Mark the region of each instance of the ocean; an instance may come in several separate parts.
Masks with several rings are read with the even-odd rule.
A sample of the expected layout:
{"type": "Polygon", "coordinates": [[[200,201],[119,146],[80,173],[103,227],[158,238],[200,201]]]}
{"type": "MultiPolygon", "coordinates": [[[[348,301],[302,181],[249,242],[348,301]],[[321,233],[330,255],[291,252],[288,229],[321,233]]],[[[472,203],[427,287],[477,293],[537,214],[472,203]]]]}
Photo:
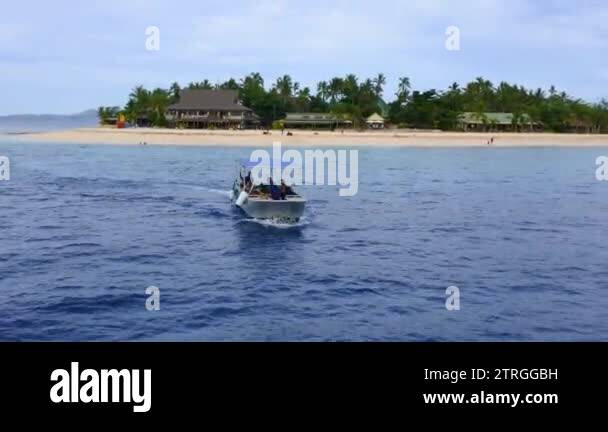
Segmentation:
{"type": "Polygon", "coordinates": [[[116,340],[229,341],[567,341],[608,340],[608,183],[595,180],[596,157],[608,154],[608,148],[359,148],[359,193],[353,197],[340,197],[336,186],[309,186],[298,189],[310,201],[303,220],[293,227],[249,220],[230,204],[228,195],[235,172],[235,160],[249,156],[252,149],[166,146],[126,146],[22,144],[7,136],[0,138],[0,156],[10,157],[10,180],[0,182],[0,340],[112,341],[116,340]],[[159,287],[160,311],[146,310],[146,287],[159,287]],[[446,288],[456,286],[460,294],[460,310],[446,310],[446,288]]]}
{"type": "Polygon", "coordinates": [[[88,110],[77,114],[67,115],[22,115],[0,116],[0,134],[17,135],[25,133],[31,133],[55,131],[87,127],[94,127],[98,125],[98,119],[96,110],[88,110]]]}

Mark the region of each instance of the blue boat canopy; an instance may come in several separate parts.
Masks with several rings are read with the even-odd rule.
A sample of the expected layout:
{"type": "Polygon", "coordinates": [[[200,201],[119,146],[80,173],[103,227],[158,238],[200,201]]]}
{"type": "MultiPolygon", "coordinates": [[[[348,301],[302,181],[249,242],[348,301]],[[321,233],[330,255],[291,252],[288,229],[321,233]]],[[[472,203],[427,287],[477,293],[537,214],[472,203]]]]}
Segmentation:
{"type": "Polygon", "coordinates": [[[264,162],[259,160],[257,161],[251,161],[248,159],[240,159],[240,167],[250,170],[258,166],[271,168],[280,164],[281,168],[282,169],[290,165],[291,162],[287,162],[280,160],[270,159],[270,165],[268,165],[264,162]]]}

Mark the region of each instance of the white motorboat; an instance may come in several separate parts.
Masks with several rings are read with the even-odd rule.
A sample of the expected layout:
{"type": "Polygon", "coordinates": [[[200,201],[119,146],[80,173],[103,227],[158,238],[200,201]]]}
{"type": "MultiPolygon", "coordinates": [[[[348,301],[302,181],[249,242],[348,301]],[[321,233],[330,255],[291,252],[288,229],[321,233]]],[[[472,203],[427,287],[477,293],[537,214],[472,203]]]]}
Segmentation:
{"type": "Polygon", "coordinates": [[[251,180],[251,169],[257,165],[248,161],[244,161],[239,164],[239,173],[233,184],[232,199],[233,203],[245,212],[249,217],[259,219],[271,219],[280,221],[297,222],[303,215],[306,203],[306,199],[296,193],[293,187],[284,185],[258,184],[251,180]]]}

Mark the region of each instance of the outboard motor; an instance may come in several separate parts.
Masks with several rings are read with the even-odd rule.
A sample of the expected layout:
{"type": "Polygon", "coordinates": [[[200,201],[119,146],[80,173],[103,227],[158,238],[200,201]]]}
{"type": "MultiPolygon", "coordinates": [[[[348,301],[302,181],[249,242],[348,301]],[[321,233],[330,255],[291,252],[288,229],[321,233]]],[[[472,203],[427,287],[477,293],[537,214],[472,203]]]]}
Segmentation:
{"type": "Polygon", "coordinates": [[[242,190],[235,202],[235,205],[241,207],[247,200],[249,196],[249,195],[247,192],[243,191],[242,190]]]}

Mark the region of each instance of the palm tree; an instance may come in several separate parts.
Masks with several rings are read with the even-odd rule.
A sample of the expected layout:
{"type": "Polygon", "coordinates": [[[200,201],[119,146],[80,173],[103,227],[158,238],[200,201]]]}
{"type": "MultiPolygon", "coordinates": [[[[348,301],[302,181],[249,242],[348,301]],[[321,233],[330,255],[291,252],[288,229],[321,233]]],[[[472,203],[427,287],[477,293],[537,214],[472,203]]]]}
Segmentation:
{"type": "Polygon", "coordinates": [[[264,80],[260,73],[256,72],[252,73],[246,78],[249,78],[252,82],[257,84],[261,87],[265,86],[264,85],[264,80]]]}
{"type": "Polygon", "coordinates": [[[323,102],[326,102],[329,94],[329,87],[327,82],[326,81],[322,81],[318,83],[317,88],[317,93],[323,102]]]}
{"type": "Polygon", "coordinates": [[[165,113],[167,108],[170,103],[170,98],[169,93],[165,90],[160,88],[156,88],[150,95],[149,100],[149,104],[148,109],[151,115],[151,119],[152,123],[156,126],[160,126],[164,125],[165,121],[165,113]]]}
{"type": "Polygon", "coordinates": [[[230,78],[229,80],[217,86],[216,87],[216,88],[226,90],[236,90],[236,91],[240,90],[240,87],[238,83],[234,78],[230,78]]]}
{"type": "Polygon", "coordinates": [[[170,93],[171,100],[173,103],[178,101],[180,97],[181,92],[181,88],[177,82],[174,82],[170,87],[169,93],[170,93]]]}
{"type": "Polygon", "coordinates": [[[298,91],[298,97],[305,97],[309,98],[311,95],[311,91],[309,87],[304,87],[304,88],[298,91]]]}
{"type": "Polygon", "coordinates": [[[132,99],[141,105],[145,105],[149,96],[149,92],[141,85],[137,85],[131,92],[129,96],[132,99]]]}
{"type": "Polygon", "coordinates": [[[275,87],[282,98],[284,103],[292,96],[293,84],[292,78],[288,75],[284,75],[283,77],[279,77],[275,83],[275,87]]]}
{"type": "Polygon", "coordinates": [[[299,90],[297,97],[297,102],[299,111],[304,112],[309,111],[309,109],[311,98],[311,93],[310,88],[306,87],[302,88],[304,89],[299,90]]]}
{"type": "Polygon", "coordinates": [[[358,79],[355,74],[348,74],[345,78],[343,84],[343,93],[346,99],[351,103],[355,103],[359,92],[359,88],[358,79]]]}
{"type": "Polygon", "coordinates": [[[398,89],[396,95],[398,99],[401,103],[405,103],[409,97],[409,93],[411,89],[411,83],[409,77],[401,77],[399,78],[398,89]]]}
{"type": "Polygon", "coordinates": [[[339,78],[332,78],[329,84],[329,94],[330,100],[332,104],[335,104],[337,100],[343,93],[344,82],[343,79],[339,78]]]}
{"type": "Polygon", "coordinates": [[[373,81],[374,85],[374,90],[377,96],[380,97],[382,96],[384,86],[386,83],[386,78],[384,74],[380,73],[379,73],[373,81]]]}
{"type": "Polygon", "coordinates": [[[131,92],[129,96],[130,98],[129,102],[130,102],[127,106],[127,111],[131,120],[136,122],[138,118],[143,117],[147,115],[150,103],[150,92],[140,85],[137,85],[131,92]]]}
{"type": "Polygon", "coordinates": [[[98,118],[100,122],[100,124],[104,124],[107,120],[108,116],[107,109],[106,107],[100,106],[97,111],[98,118]]]}
{"type": "Polygon", "coordinates": [[[204,81],[198,82],[191,82],[188,86],[189,89],[201,89],[210,90],[214,88],[213,84],[207,79],[202,80],[204,81]]]}
{"type": "Polygon", "coordinates": [[[534,94],[534,98],[538,101],[540,101],[544,99],[545,98],[545,94],[543,90],[540,88],[538,88],[534,94]]]}
{"type": "Polygon", "coordinates": [[[549,91],[550,96],[555,96],[557,92],[557,90],[555,86],[553,85],[551,85],[549,91]]]}

